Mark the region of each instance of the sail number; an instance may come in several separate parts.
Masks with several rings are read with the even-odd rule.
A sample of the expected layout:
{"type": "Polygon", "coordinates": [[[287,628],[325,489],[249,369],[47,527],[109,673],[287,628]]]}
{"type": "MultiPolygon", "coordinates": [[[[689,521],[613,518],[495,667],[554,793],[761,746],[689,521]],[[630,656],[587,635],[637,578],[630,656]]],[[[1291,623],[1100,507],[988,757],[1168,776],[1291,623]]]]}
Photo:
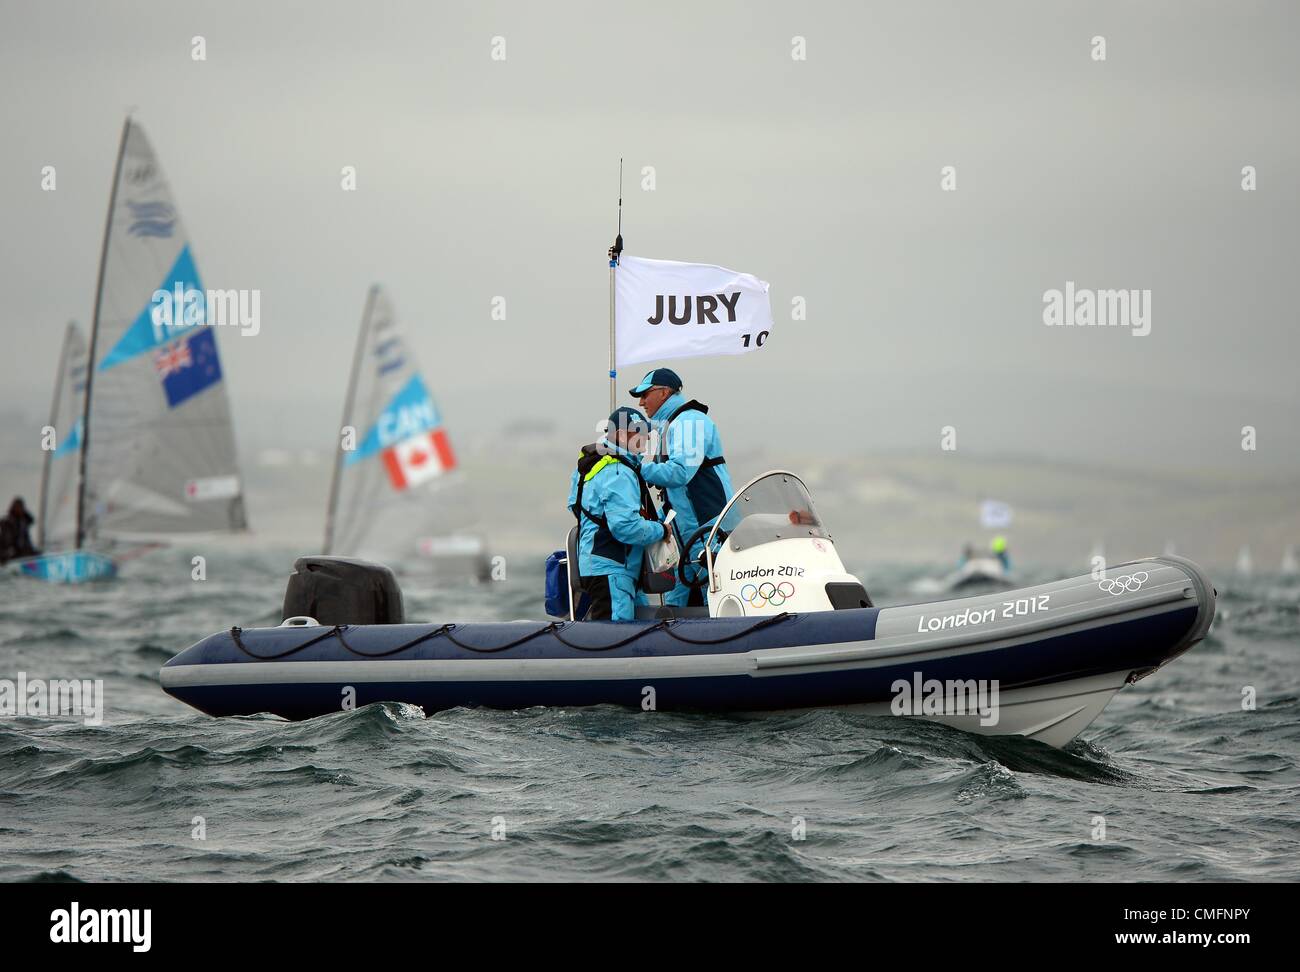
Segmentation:
{"type": "Polygon", "coordinates": [[[755,336],[748,333],[741,335],[743,347],[748,348],[751,346],[751,339],[754,347],[762,348],[770,332],[765,330],[760,332],[755,336]]]}

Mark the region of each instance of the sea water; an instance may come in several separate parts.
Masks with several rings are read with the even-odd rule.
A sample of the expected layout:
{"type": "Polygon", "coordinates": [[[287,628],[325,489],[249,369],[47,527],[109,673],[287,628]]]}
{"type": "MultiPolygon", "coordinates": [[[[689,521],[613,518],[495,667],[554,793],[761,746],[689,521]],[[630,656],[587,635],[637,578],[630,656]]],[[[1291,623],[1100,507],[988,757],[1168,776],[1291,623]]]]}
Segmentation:
{"type": "MultiPolygon", "coordinates": [[[[1156,674],[1122,691],[1094,724],[1063,752],[1023,739],[982,737],[915,720],[825,710],[749,717],[687,715],[616,708],[422,711],[409,705],[378,704],[297,724],[269,717],[214,720],[170,699],[158,687],[158,669],[171,655],[215,630],[279,623],[279,599],[294,552],[251,548],[210,555],[204,582],[193,581],[183,551],[162,551],[125,565],[118,581],[64,588],[20,578],[0,578],[0,678],[102,680],[103,721],[33,714],[0,717],[0,879],[149,880],[1041,880],[1296,880],[1300,872],[1300,587],[1267,578],[1220,582],[1219,614],[1207,640],[1156,674]]],[[[411,619],[445,621],[541,617],[541,563],[494,584],[435,587],[415,576],[402,577],[411,619]]],[[[902,603],[917,569],[869,565],[876,603],[902,603]]],[[[1071,573],[1043,568],[1030,583],[1071,573]]]]}

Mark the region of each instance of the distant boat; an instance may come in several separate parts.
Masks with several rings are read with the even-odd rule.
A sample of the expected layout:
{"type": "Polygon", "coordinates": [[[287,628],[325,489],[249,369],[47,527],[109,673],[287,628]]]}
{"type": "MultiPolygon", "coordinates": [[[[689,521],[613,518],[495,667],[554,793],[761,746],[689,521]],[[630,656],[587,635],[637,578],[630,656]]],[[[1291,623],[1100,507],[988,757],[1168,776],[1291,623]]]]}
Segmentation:
{"type": "Polygon", "coordinates": [[[116,572],[116,563],[105,555],[86,550],[76,550],[78,481],[87,372],[88,346],[84,332],[76,322],[70,322],[65,329],[48,426],[54,430],[54,448],[45,451],[38,505],[35,545],[42,555],[18,559],[7,565],[8,571],[30,577],[57,582],[72,582],[113,577],[116,572]]]}
{"type": "Polygon", "coordinates": [[[996,589],[1014,586],[1015,578],[1007,564],[997,556],[978,554],[964,557],[956,568],[942,578],[928,577],[919,578],[910,585],[912,593],[923,594],[949,593],[962,591],[996,589]]]}
{"type": "Polygon", "coordinates": [[[52,550],[9,566],[21,574],[52,581],[75,582],[114,576],[119,562],[154,546],[159,535],[244,529],[246,524],[228,399],[216,345],[216,327],[208,326],[206,296],[169,185],[141,127],[128,118],[123,128],[103,242],[89,347],[71,325],[65,337],[52,422],[63,441],[46,459],[38,536],[52,550]],[[154,294],[160,291],[183,294],[197,308],[190,319],[172,325],[156,320],[154,294]]]}
{"type": "Polygon", "coordinates": [[[1013,580],[1010,570],[1003,561],[996,557],[981,556],[969,559],[958,567],[945,581],[946,590],[956,591],[970,587],[991,586],[1011,586],[1013,580]]]}
{"type": "Polygon", "coordinates": [[[81,432],[87,375],[88,344],[81,328],[75,321],[67,324],[59,361],[49,425],[55,432],[55,448],[45,452],[40,491],[36,546],[43,550],[51,546],[71,546],[75,543],[77,518],[76,511],[81,432]]]}
{"type": "Polygon", "coordinates": [[[1294,545],[1287,545],[1284,551],[1280,571],[1283,576],[1290,577],[1297,575],[1300,571],[1300,560],[1297,559],[1296,549],[1294,545]]]}
{"type": "Polygon", "coordinates": [[[1244,546],[1240,549],[1236,565],[1236,573],[1244,577],[1250,577],[1253,573],[1253,561],[1249,546],[1244,546]]]}
{"type": "Polygon", "coordinates": [[[459,466],[442,417],[400,329],[390,299],[378,284],[368,292],[351,370],[342,423],[353,439],[337,447],[322,544],[324,554],[388,560],[395,557],[400,565],[419,557],[440,573],[485,577],[487,561],[483,539],[466,531],[463,523],[446,524],[445,491],[459,466]],[[439,535],[433,526],[441,520],[452,532],[439,535]]]}

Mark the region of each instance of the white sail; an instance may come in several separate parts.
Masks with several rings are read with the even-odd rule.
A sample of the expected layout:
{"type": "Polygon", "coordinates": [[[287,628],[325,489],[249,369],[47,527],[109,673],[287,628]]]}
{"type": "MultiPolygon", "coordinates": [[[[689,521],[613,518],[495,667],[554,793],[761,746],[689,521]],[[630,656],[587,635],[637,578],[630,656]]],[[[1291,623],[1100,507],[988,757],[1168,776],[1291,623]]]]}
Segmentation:
{"type": "Polygon", "coordinates": [[[1294,545],[1287,545],[1284,550],[1283,556],[1280,569],[1283,576],[1291,577],[1300,572],[1300,561],[1297,557],[1296,549],[1294,545]]]}
{"type": "Polygon", "coordinates": [[[402,335],[387,295],[377,286],[371,288],[364,311],[343,418],[343,432],[351,431],[351,450],[342,435],[336,442],[337,450],[323,552],[346,556],[415,553],[418,541],[436,517],[429,495],[443,485],[457,464],[439,411],[402,335]]]}
{"type": "Polygon", "coordinates": [[[1250,577],[1253,573],[1253,560],[1249,546],[1242,546],[1239,552],[1236,566],[1236,570],[1239,575],[1243,577],[1250,577]]]}
{"type": "Polygon", "coordinates": [[[87,364],[87,343],[82,329],[73,321],[67,325],[59,363],[49,423],[54,432],[53,447],[45,453],[38,514],[36,546],[43,550],[69,548],[76,543],[77,489],[87,364]]]}
{"type": "Polygon", "coordinates": [[[128,118],[124,129],[105,235],[92,336],[79,539],[120,534],[149,534],[242,529],[245,519],[228,398],[217,347],[219,328],[207,322],[205,291],[172,194],[155,154],[140,126],[128,118]],[[186,305],[193,308],[188,317],[178,311],[173,326],[156,314],[155,292],[184,294],[186,305]]]}

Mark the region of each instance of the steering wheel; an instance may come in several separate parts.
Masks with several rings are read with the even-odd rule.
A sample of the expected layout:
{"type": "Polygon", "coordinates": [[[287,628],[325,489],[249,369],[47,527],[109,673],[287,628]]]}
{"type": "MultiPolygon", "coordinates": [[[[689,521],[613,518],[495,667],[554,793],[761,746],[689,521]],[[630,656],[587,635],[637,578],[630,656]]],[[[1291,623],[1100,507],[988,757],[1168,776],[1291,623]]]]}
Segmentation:
{"type": "MultiPolygon", "coordinates": [[[[678,567],[678,577],[682,584],[692,590],[702,589],[709,580],[707,570],[700,570],[698,578],[692,579],[687,576],[685,569],[689,564],[689,552],[699,540],[713,530],[713,524],[706,524],[697,528],[684,545],[682,549],[678,567]]],[[[700,563],[694,566],[704,567],[705,551],[701,550],[700,563]]],[[[726,534],[719,529],[718,534],[719,540],[725,540],[726,534]]]]}

